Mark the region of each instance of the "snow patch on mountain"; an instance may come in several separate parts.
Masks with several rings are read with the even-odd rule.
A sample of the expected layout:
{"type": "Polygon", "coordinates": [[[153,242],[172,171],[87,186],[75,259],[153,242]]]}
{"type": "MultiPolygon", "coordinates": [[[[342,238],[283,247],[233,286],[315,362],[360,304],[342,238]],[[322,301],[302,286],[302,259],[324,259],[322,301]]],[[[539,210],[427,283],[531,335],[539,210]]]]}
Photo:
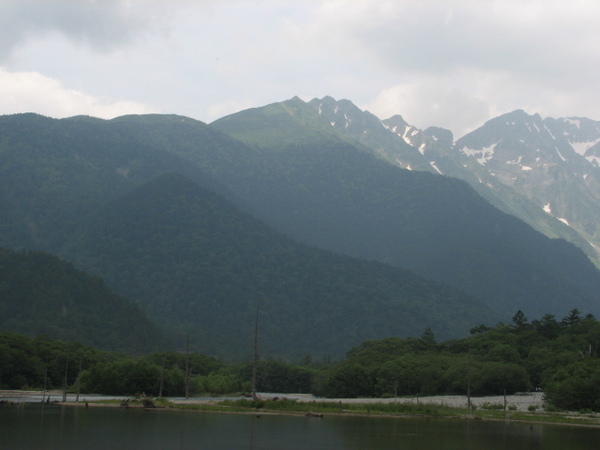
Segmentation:
{"type": "Polygon", "coordinates": [[[597,167],[600,167],[600,157],[593,155],[591,155],[585,158],[592,164],[597,167]]]}
{"type": "Polygon", "coordinates": [[[505,163],[508,165],[520,165],[523,157],[522,155],[520,156],[519,156],[517,160],[510,160],[505,163]]]}
{"type": "Polygon", "coordinates": [[[443,175],[443,172],[437,167],[436,162],[437,161],[430,161],[430,165],[441,175],[443,175]]]}
{"type": "MultiPolygon", "coordinates": [[[[541,131],[539,127],[538,127],[536,123],[533,123],[533,127],[534,127],[538,135],[539,133],[540,135],[541,131]]],[[[528,127],[531,132],[533,132],[533,131],[529,125],[528,123],[528,127]]]]}
{"type": "Polygon", "coordinates": [[[585,155],[586,152],[592,147],[600,142],[600,138],[597,139],[592,141],[576,142],[570,142],[571,147],[572,147],[575,152],[581,155],[585,155]]]}
{"type": "Polygon", "coordinates": [[[487,147],[483,147],[480,149],[472,149],[465,146],[460,151],[466,155],[472,157],[476,159],[480,165],[485,166],[488,161],[492,159],[494,155],[495,148],[499,142],[497,142],[487,147]]]}
{"type": "Polygon", "coordinates": [[[550,129],[545,125],[544,124],[544,128],[549,135],[550,135],[552,139],[556,139],[554,135],[550,129]]]}
{"type": "Polygon", "coordinates": [[[581,125],[581,121],[579,119],[569,118],[565,118],[564,121],[570,124],[575,126],[578,129],[580,129],[581,125]]]}

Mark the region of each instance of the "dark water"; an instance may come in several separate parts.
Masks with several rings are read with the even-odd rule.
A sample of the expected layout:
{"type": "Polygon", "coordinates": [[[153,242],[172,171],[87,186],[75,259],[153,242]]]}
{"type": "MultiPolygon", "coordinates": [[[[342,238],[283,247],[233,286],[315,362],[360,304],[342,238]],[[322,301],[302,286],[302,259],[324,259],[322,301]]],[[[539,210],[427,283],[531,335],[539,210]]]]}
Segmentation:
{"type": "Polygon", "coordinates": [[[262,416],[189,412],[111,408],[94,408],[29,405],[24,407],[0,406],[0,449],[202,449],[359,449],[363,450],[400,449],[438,450],[443,449],[506,449],[583,450],[600,448],[600,429],[580,427],[463,420],[413,418],[327,417],[320,419],[301,416],[262,416]]]}

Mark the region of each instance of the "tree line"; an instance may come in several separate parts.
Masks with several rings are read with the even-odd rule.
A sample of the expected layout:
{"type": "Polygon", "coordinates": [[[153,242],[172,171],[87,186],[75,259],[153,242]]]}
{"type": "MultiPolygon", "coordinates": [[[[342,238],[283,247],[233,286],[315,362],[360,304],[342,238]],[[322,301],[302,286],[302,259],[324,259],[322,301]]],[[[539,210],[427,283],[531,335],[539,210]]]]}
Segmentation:
{"type": "MultiPolygon", "coordinates": [[[[543,390],[547,404],[559,409],[600,411],[600,322],[590,315],[583,315],[574,308],[569,314],[560,320],[549,314],[532,322],[519,310],[508,324],[500,323],[492,327],[482,325],[472,328],[470,337],[438,343],[432,331],[427,328],[419,338],[389,338],[364,342],[350,350],[344,359],[334,362],[327,360],[313,361],[309,354],[296,364],[272,359],[258,361],[257,391],[262,392],[291,393],[312,393],[318,396],[338,398],[443,395],[499,395],[532,390],[543,390]]],[[[226,363],[196,352],[160,352],[139,356],[103,351],[77,343],[52,340],[44,337],[30,338],[7,332],[0,332],[0,389],[58,388],[66,382],[70,390],[101,394],[167,396],[243,393],[251,390],[252,362],[226,363]]]]}

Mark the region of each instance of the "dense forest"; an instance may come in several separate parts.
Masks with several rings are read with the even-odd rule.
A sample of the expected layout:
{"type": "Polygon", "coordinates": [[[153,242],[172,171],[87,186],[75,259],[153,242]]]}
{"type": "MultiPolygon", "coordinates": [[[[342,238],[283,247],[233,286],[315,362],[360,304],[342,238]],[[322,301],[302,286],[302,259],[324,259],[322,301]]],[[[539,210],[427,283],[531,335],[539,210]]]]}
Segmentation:
{"type": "MultiPolygon", "coordinates": [[[[227,186],[242,197],[260,217],[303,242],[340,253],[382,261],[406,268],[428,278],[455,286],[471,294],[508,319],[518,309],[535,316],[551,313],[559,315],[581,304],[596,314],[600,313],[597,295],[600,285],[598,271],[580,248],[559,239],[550,239],[534,230],[523,222],[495,208],[463,181],[426,172],[402,170],[376,157],[360,145],[316,130],[306,117],[316,110],[297,99],[236,113],[213,122],[210,126],[245,142],[263,148],[263,172],[246,192],[238,188],[234,179],[227,186]],[[282,128],[290,138],[280,138],[282,128]]],[[[193,160],[205,159],[198,153],[193,160]]]]}
{"type": "Polygon", "coordinates": [[[238,209],[219,195],[177,174],[166,174],[142,185],[98,210],[71,239],[67,253],[77,265],[94,274],[103,276],[114,289],[142,306],[149,316],[182,343],[186,334],[208,354],[238,359],[249,354],[255,311],[258,306],[265,354],[294,358],[309,353],[338,357],[351,345],[392,334],[409,336],[420,332],[422,327],[429,326],[446,338],[464,336],[472,325],[494,316],[484,305],[459,290],[423,279],[407,271],[389,265],[338,255],[322,250],[300,245],[238,209]]]}
{"type": "MultiPolygon", "coordinates": [[[[465,291],[507,321],[517,308],[536,316],[549,312],[560,316],[577,305],[598,315],[600,307],[596,294],[600,289],[600,274],[581,250],[563,241],[548,239],[520,221],[497,210],[462,181],[429,173],[404,170],[378,158],[356,141],[344,139],[316,119],[314,108],[298,99],[228,117],[209,125],[178,115],[125,116],[108,121],[83,117],[56,120],[32,114],[5,116],[0,119],[0,212],[0,245],[13,249],[37,249],[56,254],[83,268],[104,268],[78,245],[91,240],[90,224],[98,220],[115,223],[117,210],[123,211],[123,197],[167,174],[178,174],[202,188],[221,194],[225,200],[280,233],[300,242],[343,254],[393,265],[465,291]]],[[[179,247],[169,250],[165,239],[158,247],[160,254],[146,251],[147,261],[167,261],[167,270],[187,272],[189,261],[180,262],[179,247]]],[[[115,229],[101,237],[111,240],[112,249],[117,248],[122,235],[133,230],[115,229]]],[[[139,279],[131,278],[131,286],[120,282],[118,293],[127,296],[139,279]]],[[[179,291],[193,292],[197,287],[180,277],[179,291]]],[[[180,240],[194,239],[194,228],[181,229],[180,240]]],[[[164,212],[155,209],[148,218],[165,223],[164,212]]],[[[113,290],[114,275],[107,272],[99,273],[113,290]]],[[[401,325],[409,327],[418,319],[405,315],[401,325]]],[[[439,336],[451,337],[435,324],[429,324],[439,336]]],[[[361,335],[352,344],[377,336],[361,335]]],[[[486,320],[494,324],[499,317],[491,313],[486,320]]],[[[177,202],[178,208],[188,208],[188,202],[177,202]]],[[[91,256],[101,259],[111,255],[105,253],[91,256]]],[[[462,308],[461,315],[469,314],[469,306],[462,308]]],[[[132,216],[122,219],[132,224],[132,216]]]]}
{"type": "MultiPolygon", "coordinates": [[[[365,342],[351,349],[345,358],[338,361],[314,360],[308,355],[294,364],[274,359],[261,359],[258,364],[258,390],[262,392],[293,393],[312,393],[318,396],[339,398],[356,397],[422,396],[440,394],[500,395],[533,390],[543,390],[547,407],[567,410],[600,411],[600,323],[591,315],[584,316],[576,308],[560,320],[549,314],[530,322],[523,312],[517,311],[510,324],[500,323],[494,327],[480,326],[472,328],[470,337],[438,343],[430,329],[426,329],[419,338],[389,338],[365,342]]],[[[60,388],[65,381],[69,390],[118,395],[184,396],[187,389],[192,396],[208,393],[219,394],[248,392],[251,386],[252,362],[225,363],[193,351],[188,353],[159,352],[138,356],[102,351],[77,343],[51,340],[45,337],[29,338],[7,332],[0,332],[0,389],[41,388],[60,388]]]]}
{"type": "Polygon", "coordinates": [[[0,248],[0,329],[33,336],[47,335],[57,339],[74,340],[103,349],[117,350],[140,353],[163,348],[169,342],[157,325],[151,322],[139,306],[111,291],[101,279],[90,276],[55,256],[39,251],[13,251],[0,248]]]}

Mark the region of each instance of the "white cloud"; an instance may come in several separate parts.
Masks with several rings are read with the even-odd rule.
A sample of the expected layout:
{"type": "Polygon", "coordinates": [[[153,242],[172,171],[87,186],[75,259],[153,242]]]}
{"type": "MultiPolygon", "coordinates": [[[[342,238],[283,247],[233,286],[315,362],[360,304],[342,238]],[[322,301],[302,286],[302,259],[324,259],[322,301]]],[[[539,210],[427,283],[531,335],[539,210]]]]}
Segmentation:
{"type": "Polygon", "coordinates": [[[34,72],[24,72],[12,73],[0,68],[0,114],[9,114],[21,112],[33,112],[57,118],[67,117],[81,114],[104,118],[111,118],[125,114],[139,114],[153,112],[152,108],[146,105],[127,101],[119,101],[97,98],[76,90],[64,89],[58,81],[34,72]]]}
{"type": "Polygon", "coordinates": [[[362,107],[383,119],[391,116],[400,113],[406,121],[422,129],[432,126],[440,126],[451,130],[457,138],[471,131],[486,120],[493,116],[492,107],[488,102],[469,93],[455,88],[437,79],[431,79],[427,81],[421,80],[417,83],[407,83],[396,85],[381,91],[375,99],[362,107]]]}
{"type": "MultiPolygon", "coordinates": [[[[89,110],[120,104],[115,110],[144,110],[149,103],[163,111],[184,114],[207,122],[241,108],[259,106],[297,96],[307,99],[326,95],[348,99],[382,117],[400,114],[419,127],[442,126],[451,129],[458,136],[496,115],[517,109],[553,116],[582,115],[600,120],[600,100],[595,76],[600,70],[600,3],[596,0],[377,0],[302,0],[295,2],[280,0],[172,0],[0,0],[0,67],[13,74],[38,73],[40,86],[29,89],[60,93],[60,101],[46,103],[46,113],[63,116],[67,104],[88,105],[89,110]],[[47,86],[48,80],[58,84],[53,90],[47,86]],[[119,103],[122,98],[135,103],[119,103]]],[[[28,104],[22,92],[15,108],[28,104]]]]}
{"type": "Polygon", "coordinates": [[[301,30],[310,30],[311,48],[317,49],[319,42],[334,49],[335,55],[354,71],[361,63],[379,71],[377,75],[363,80],[363,96],[357,101],[378,115],[402,114],[406,119],[421,127],[436,125],[450,128],[458,136],[496,115],[516,109],[521,109],[557,117],[575,113],[600,118],[596,76],[600,68],[600,2],[589,0],[559,1],[533,0],[473,1],[433,0],[377,1],[358,0],[350,7],[346,1],[324,2],[301,30]],[[365,98],[365,85],[371,88],[370,98],[365,98]]]}
{"type": "Polygon", "coordinates": [[[0,1],[0,60],[6,60],[19,45],[33,40],[42,39],[54,33],[62,34],[71,40],[85,45],[96,51],[108,51],[118,46],[131,41],[147,25],[148,17],[139,7],[138,2],[127,2],[119,0],[54,0],[50,1],[32,0],[21,0],[17,1],[0,1]]]}
{"type": "Polygon", "coordinates": [[[556,63],[576,61],[582,56],[600,56],[600,48],[597,43],[597,23],[600,16],[600,3],[593,0],[583,1],[514,0],[492,1],[439,1],[407,0],[400,2],[387,0],[376,2],[357,0],[351,9],[345,1],[324,2],[313,19],[313,28],[320,38],[336,43],[342,51],[351,51],[359,58],[366,56],[374,59],[390,70],[408,72],[434,72],[439,74],[458,66],[490,70],[512,68],[538,75],[549,69],[570,69],[556,63]]]}
{"type": "Polygon", "coordinates": [[[235,100],[219,102],[212,105],[208,107],[207,111],[209,122],[220,118],[240,111],[258,106],[250,100],[246,99],[245,100],[239,99],[241,100],[235,100]]]}
{"type": "Polygon", "coordinates": [[[399,113],[410,123],[422,129],[431,126],[439,126],[450,129],[457,138],[482,125],[486,121],[501,114],[518,109],[522,109],[531,114],[538,113],[544,116],[556,117],[583,116],[598,120],[600,113],[597,103],[589,100],[598,97],[595,86],[573,84],[560,89],[543,80],[537,81],[524,75],[510,71],[457,68],[452,71],[441,75],[425,74],[409,81],[384,88],[373,99],[361,105],[383,119],[399,113]]]}

